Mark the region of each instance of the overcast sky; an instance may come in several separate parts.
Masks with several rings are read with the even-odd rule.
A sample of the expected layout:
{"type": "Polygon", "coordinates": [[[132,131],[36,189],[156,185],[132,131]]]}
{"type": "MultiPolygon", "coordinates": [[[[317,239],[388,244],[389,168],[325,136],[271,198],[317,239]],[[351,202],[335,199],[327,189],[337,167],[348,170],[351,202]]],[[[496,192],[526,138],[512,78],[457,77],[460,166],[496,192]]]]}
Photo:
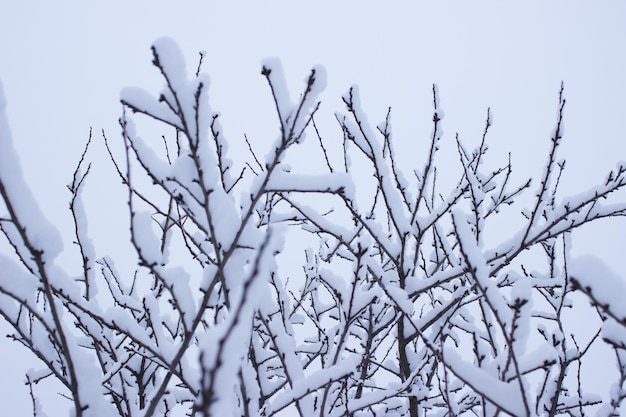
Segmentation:
{"type": "MultiPolygon", "coordinates": [[[[140,86],[158,92],[162,83],[151,64],[150,45],[158,36],[174,37],[188,57],[189,74],[195,72],[199,50],[208,51],[203,68],[211,77],[210,93],[212,109],[222,112],[224,130],[229,140],[240,143],[245,132],[259,147],[274,140],[276,126],[265,80],[260,75],[260,61],[266,57],[280,57],[292,96],[296,98],[311,67],[319,63],[326,68],[328,84],[319,117],[327,135],[341,135],[332,115],[343,108],[340,97],[353,84],[359,85],[364,106],[373,125],[384,119],[388,105],[392,107],[396,143],[410,161],[413,154],[420,165],[431,126],[431,84],[438,83],[443,110],[445,137],[452,141],[456,132],[469,143],[476,143],[482,131],[487,107],[492,109],[495,121],[490,135],[492,156],[502,161],[511,150],[515,169],[521,177],[540,174],[556,117],[559,85],[563,80],[567,99],[564,141],[560,156],[568,160],[564,190],[569,195],[601,181],[618,160],[626,160],[624,121],[626,117],[626,2],[601,2],[550,1],[498,2],[320,1],[246,1],[224,2],[179,1],[34,2],[1,0],[0,5],[0,77],[8,103],[8,117],[26,177],[51,220],[62,229],[71,230],[65,186],[69,181],[91,126],[98,135],[103,128],[112,139],[119,139],[117,120],[120,114],[119,93],[124,86],[140,86]]],[[[595,250],[617,270],[626,271],[624,220],[592,229],[577,246],[577,250],[595,250]]],[[[6,404],[8,396],[26,395],[22,386],[16,395],[11,382],[3,377],[0,384],[0,404],[6,404]]],[[[94,178],[113,174],[103,154],[102,163],[94,168],[94,178]]],[[[2,354],[0,371],[3,375],[10,359],[2,354]]]]}

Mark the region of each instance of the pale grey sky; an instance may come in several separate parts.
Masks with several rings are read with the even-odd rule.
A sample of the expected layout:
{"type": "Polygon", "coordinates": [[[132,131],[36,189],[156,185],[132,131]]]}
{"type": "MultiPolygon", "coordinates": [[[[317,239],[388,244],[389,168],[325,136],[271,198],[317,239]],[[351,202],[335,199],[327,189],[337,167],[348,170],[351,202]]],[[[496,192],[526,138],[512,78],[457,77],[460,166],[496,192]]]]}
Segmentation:
{"type": "MultiPolygon", "coordinates": [[[[354,83],[359,85],[365,110],[372,125],[384,119],[387,106],[392,106],[396,146],[410,161],[414,157],[420,165],[431,124],[431,84],[438,83],[443,110],[445,138],[453,140],[455,131],[470,144],[477,142],[482,131],[487,107],[491,107],[495,120],[490,136],[492,159],[502,162],[510,150],[519,178],[540,174],[555,119],[560,82],[564,80],[567,99],[564,140],[560,156],[569,159],[563,188],[569,195],[601,181],[618,160],[626,160],[626,145],[623,121],[626,116],[626,4],[621,2],[543,1],[500,2],[318,1],[262,1],[207,2],[123,1],[93,2],[65,1],[16,2],[0,1],[0,76],[8,103],[8,115],[15,143],[23,163],[25,175],[50,219],[65,230],[71,230],[66,189],[91,125],[98,139],[103,128],[112,139],[118,140],[119,92],[125,86],[140,86],[153,91],[160,89],[161,81],[151,64],[150,43],[160,36],[172,36],[186,53],[190,73],[194,72],[199,50],[208,51],[203,67],[211,78],[210,94],[212,109],[222,112],[224,131],[231,141],[241,143],[244,132],[260,146],[274,139],[276,125],[267,87],[259,72],[262,58],[275,56],[281,59],[292,96],[297,95],[310,68],[317,63],[326,67],[328,81],[319,118],[328,135],[341,135],[332,113],[342,110],[341,95],[354,83]]],[[[577,251],[604,249],[600,255],[617,270],[626,270],[624,221],[598,226],[577,243],[577,251]]],[[[110,191],[96,188],[103,178],[114,174],[104,155],[94,168],[92,196],[102,207],[110,191]]],[[[18,394],[26,401],[25,388],[3,377],[0,383],[0,404],[18,394]]],[[[105,226],[92,226],[106,249],[114,246],[107,239],[105,226]]],[[[0,360],[0,373],[9,365],[5,354],[0,360]]]]}

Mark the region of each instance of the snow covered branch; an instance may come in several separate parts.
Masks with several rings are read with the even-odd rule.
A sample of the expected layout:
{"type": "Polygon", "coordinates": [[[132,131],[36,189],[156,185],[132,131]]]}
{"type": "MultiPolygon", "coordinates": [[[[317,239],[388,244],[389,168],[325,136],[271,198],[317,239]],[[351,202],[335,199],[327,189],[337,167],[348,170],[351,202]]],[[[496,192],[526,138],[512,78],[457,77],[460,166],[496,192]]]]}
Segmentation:
{"type": "Polygon", "coordinates": [[[323,68],[312,69],[296,102],[292,100],[278,60],[265,60],[261,73],[278,120],[276,138],[265,157],[259,157],[245,135],[248,153],[236,155],[208,101],[208,75],[187,72],[182,51],[171,39],[158,39],[152,47],[153,63],[165,86],[156,95],[135,87],[122,90],[119,147],[103,132],[103,143],[113,165],[112,177],[121,179],[128,219],[106,219],[130,259],[116,258],[100,253],[88,226],[104,216],[91,216],[85,191],[90,185],[94,139],[91,132],[68,186],[76,266],[61,263],[62,236],[46,218],[24,180],[0,99],[0,193],[5,208],[0,214],[0,227],[11,253],[0,254],[0,315],[14,329],[10,337],[31,351],[44,370],[27,374],[34,415],[42,415],[45,405],[37,397],[38,382],[50,377],[60,381],[75,416],[379,416],[496,416],[619,415],[626,390],[626,313],[620,298],[625,280],[593,258],[571,259],[572,231],[603,218],[619,224],[626,212],[626,167],[622,162],[597,187],[563,198],[558,185],[568,172],[557,154],[563,137],[564,91],[560,90],[556,127],[536,194],[527,197],[531,179],[514,184],[511,157],[491,170],[487,142],[493,119],[489,109],[479,146],[471,150],[458,136],[449,141],[443,134],[444,119],[437,87],[433,86],[432,133],[424,139],[425,161],[405,168],[398,152],[407,143],[392,134],[391,108],[375,128],[370,125],[355,86],[341,98],[346,112],[333,115],[340,127],[332,132],[320,120],[318,96],[325,83],[323,68]],[[609,392],[594,392],[592,352],[604,349],[616,358],[607,368],[616,382],[609,392]],[[304,174],[286,164],[298,147],[319,147],[315,174],[304,174]],[[596,318],[586,330],[572,317],[573,313],[596,318]],[[450,162],[441,151],[445,145],[457,156],[450,162]]]}

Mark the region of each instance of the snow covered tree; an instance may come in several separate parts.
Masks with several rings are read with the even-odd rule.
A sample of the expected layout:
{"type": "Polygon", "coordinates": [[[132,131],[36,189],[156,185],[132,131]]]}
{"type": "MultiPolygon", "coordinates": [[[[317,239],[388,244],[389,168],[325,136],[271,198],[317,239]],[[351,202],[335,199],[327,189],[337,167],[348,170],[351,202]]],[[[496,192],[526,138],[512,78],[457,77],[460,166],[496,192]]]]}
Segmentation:
{"type": "MultiPolygon", "coordinates": [[[[136,87],[123,90],[120,125],[125,153],[117,155],[103,132],[111,160],[127,191],[130,237],[139,264],[134,274],[119,273],[115,260],[98,254],[90,239],[82,192],[88,183],[90,138],[69,187],[82,275],[70,277],[56,259],[61,247],[60,233],[46,220],[23,179],[0,101],[0,191],[5,207],[0,226],[14,253],[0,254],[0,313],[14,330],[10,337],[30,349],[46,370],[26,377],[31,386],[47,376],[63,383],[75,416],[441,416],[497,416],[618,415],[626,390],[626,314],[617,295],[625,282],[593,258],[570,259],[571,231],[595,220],[626,215],[626,164],[618,165],[599,186],[562,201],[557,189],[566,164],[557,159],[565,104],[562,87],[559,95],[558,114],[545,167],[538,180],[512,184],[510,159],[493,171],[486,169],[486,139],[492,120],[489,111],[479,148],[469,150],[456,138],[460,175],[448,190],[438,177],[453,175],[437,165],[442,139],[442,116],[436,86],[433,90],[433,125],[427,160],[406,178],[394,153],[389,114],[375,130],[368,124],[355,86],[342,97],[346,114],[336,114],[340,134],[332,141],[314,124],[325,76],[321,67],[312,70],[296,103],[291,101],[278,62],[266,61],[261,73],[267,81],[279,124],[278,137],[264,159],[252,149],[238,166],[230,160],[218,116],[208,107],[208,78],[199,71],[189,80],[181,51],[171,39],[160,39],[153,45],[153,62],[166,83],[158,97],[136,87]],[[319,173],[302,175],[287,165],[287,155],[306,139],[319,145],[319,173]],[[609,392],[595,392],[585,381],[598,365],[585,359],[597,347],[616,356],[605,364],[616,380],[609,392]],[[281,255],[294,238],[310,246],[302,253],[300,273],[291,271],[281,255]],[[521,214],[513,224],[507,220],[507,239],[495,242],[484,231],[515,207],[521,214]],[[591,337],[579,336],[580,325],[569,315],[573,310],[600,317],[591,337]],[[144,141],[137,133],[142,126],[151,135],[159,128],[158,140],[144,141]],[[590,297],[593,308],[578,291],[590,297]]],[[[33,413],[41,416],[41,409],[33,393],[33,413]]]]}

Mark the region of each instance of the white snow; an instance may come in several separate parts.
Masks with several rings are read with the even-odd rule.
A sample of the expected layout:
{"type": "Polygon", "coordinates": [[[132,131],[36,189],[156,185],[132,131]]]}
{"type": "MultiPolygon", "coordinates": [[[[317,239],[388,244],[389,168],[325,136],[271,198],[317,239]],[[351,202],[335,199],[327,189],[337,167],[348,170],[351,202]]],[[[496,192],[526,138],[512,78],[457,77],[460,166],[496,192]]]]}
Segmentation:
{"type": "Polygon", "coordinates": [[[146,113],[153,115],[160,120],[182,131],[183,127],[177,114],[172,111],[169,107],[159,102],[157,98],[153,97],[150,93],[143,89],[138,87],[125,87],[120,94],[120,99],[124,102],[146,113]]]}
{"type": "Polygon", "coordinates": [[[487,372],[473,365],[459,356],[452,348],[445,348],[443,355],[446,364],[453,373],[478,393],[483,395],[489,400],[507,412],[515,416],[522,416],[526,415],[522,396],[519,385],[517,381],[509,383],[503,382],[495,378],[487,372]]]}
{"type": "MultiPolygon", "coordinates": [[[[12,259],[0,253],[0,270],[3,272],[0,275],[0,292],[8,292],[14,297],[26,302],[29,305],[35,306],[40,285],[39,280],[34,276],[26,272],[24,268],[12,259]]],[[[13,300],[9,300],[4,296],[0,296],[0,303],[3,311],[9,311],[13,310],[13,300]]]]}
{"type": "MultiPolygon", "coordinates": [[[[298,399],[303,397],[307,394],[322,388],[330,381],[335,381],[343,378],[355,372],[360,359],[356,356],[352,356],[338,362],[337,364],[328,368],[322,369],[302,379],[298,379],[298,384],[291,389],[280,393],[273,399],[270,405],[265,408],[265,415],[270,415],[273,413],[281,410],[298,399]]],[[[312,411],[310,408],[305,410],[312,411]]]]}
{"type": "Polygon", "coordinates": [[[523,357],[525,352],[530,331],[530,325],[532,309],[532,284],[530,279],[526,277],[522,277],[514,283],[511,295],[511,305],[520,304],[515,331],[513,335],[514,339],[513,344],[516,353],[518,357],[523,357]]]}
{"type": "MultiPolygon", "coordinates": [[[[271,148],[271,152],[266,160],[271,160],[271,154],[274,150],[279,148],[282,140],[289,139],[296,139],[301,140],[305,138],[300,136],[309,118],[309,115],[315,107],[320,93],[326,86],[326,72],[323,66],[319,65],[313,68],[313,84],[309,87],[311,91],[305,91],[301,94],[306,94],[306,97],[301,96],[297,103],[291,101],[280,59],[276,57],[262,59],[262,66],[265,71],[269,71],[269,78],[271,85],[272,91],[279,115],[281,127],[285,136],[278,139],[277,143],[271,148]],[[288,138],[291,134],[292,138],[288,138]]],[[[309,81],[310,76],[305,79],[305,83],[309,81]]]]}
{"type": "Polygon", "coordinates": [[[475,237],[466,220],[466,215],[457,209],[453,213],[454,224],[457,232],[457,236],[463,252],[466,258],[465,260],[468,267],[474,271],[472,274],[484,295],[491,308],[498,318],[499,323],[511,323],[512,318],[510,309],[505,299],[499,290],[495,282],[491,280],[488,267],[484,256],[476,241],[475,237]]]}
{"type": "Polygon", "coordinates": [[[160,248],[160,241],[153,231],[154,223],[150,213],[146,211],[136,211],[131,219],[132,223],[134,238],[141,256],[147,264],[152,264],[156,265],[160,263],[162,258],[160,248]]]}
{"type": "Polygon", "coordinates": [[[604,262],[598,258],[592,255],[583,255],[571,260],[568,264],[568,272],[571,278],[579,283],[598,303],[600,307],[609,311],[618,319],[622,321],[622,325],[626,325],[626,303],[624,303],[624,294],[626,294],[626,283],[625,278],[619,275],[614,271],[604,262]]]}
{"type": "MultiPolygon", "coordinates": [[[[11,211],[21,226],[29,244],[36,250],[42,251],[42,261],[47,262],[53,261],[63,249],[61,236],[54,226],[48,221],[29,188],[24,179],[18,156],[13,146],[11,133],[6,114],[6,103],[2,84],[0,81],[0,185],[3,195],[11,204],[11,211]]],[[[30,262],[31,257],[17,230],[10,230],[10,226],[5,222],[4,227],[16,238],[11,241],[20,245],[18,249],[25,262],[30,262]]]]}
{"type": "Polygon", "coordinates": [[[311,192],[340,191],[349,196],[354,195],[354,185],[352,179],[349,175],[342,173],[307,175],[298,174],[281,171],[276,171],[267,185],[269,191],[297,190],[300,192],[311,192]]]}

